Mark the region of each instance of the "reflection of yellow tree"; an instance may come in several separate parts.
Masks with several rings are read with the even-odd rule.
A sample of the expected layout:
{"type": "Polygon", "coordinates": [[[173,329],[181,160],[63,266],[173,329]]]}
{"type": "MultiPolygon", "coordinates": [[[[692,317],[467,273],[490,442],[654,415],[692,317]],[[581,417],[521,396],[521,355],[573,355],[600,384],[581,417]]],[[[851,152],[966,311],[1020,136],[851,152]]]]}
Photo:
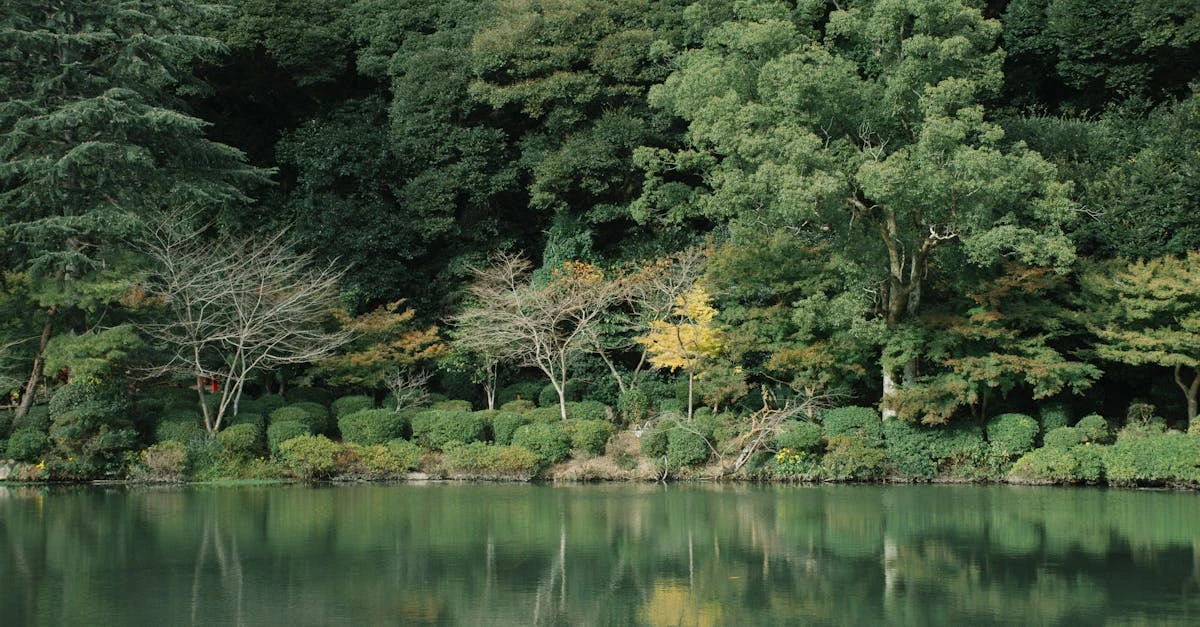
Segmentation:
{"type": "Polygon", "coordinates": [[[708,626],[726,624],[720,604],[714,601],[697,603],[685,582],[672,579],[664,579],[655,583],[650,597],[640,611],[640,617],[645,624],[654,626],[665,625],[678,626],[683,625],[708,626]]]}
{"type": "Polygon", "coordinates": [[[638,338],[638,342],[645,346],[652,364],[657,368],[684,369],[688,374],[688,420],[692,420],[694,380],[704,361],[720,352],[724,341],[715,321],[717,310],[711,306],[711,297],[702,287],[693,287],[690,291],[676,298],[673,319],[654,321],[646,335],[638,338]]]}

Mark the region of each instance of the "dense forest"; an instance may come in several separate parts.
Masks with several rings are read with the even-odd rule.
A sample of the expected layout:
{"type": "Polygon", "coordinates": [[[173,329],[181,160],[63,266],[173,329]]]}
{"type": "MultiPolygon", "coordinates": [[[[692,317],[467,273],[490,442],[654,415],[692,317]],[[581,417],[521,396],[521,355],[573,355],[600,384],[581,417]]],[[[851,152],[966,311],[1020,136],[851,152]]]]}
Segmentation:
{"type": "Polygon", "coordinates": [[[0,456],[25,462],[22,478],[291,476],[388,475],[416,468],[543,476],[554,461],[604,456],[633,476],[684,476],[707,464],[725,475],[838,479],[1018,476],[1024,480],[1196,483],[1200,478],[1200,14],[1194,0],[688,0],[251,0],[200,4],[181,0],[10,0],[0,19],[0,222],[4,269],[0,292],[0,382],[10,407],[0,416],[0,456]]]}

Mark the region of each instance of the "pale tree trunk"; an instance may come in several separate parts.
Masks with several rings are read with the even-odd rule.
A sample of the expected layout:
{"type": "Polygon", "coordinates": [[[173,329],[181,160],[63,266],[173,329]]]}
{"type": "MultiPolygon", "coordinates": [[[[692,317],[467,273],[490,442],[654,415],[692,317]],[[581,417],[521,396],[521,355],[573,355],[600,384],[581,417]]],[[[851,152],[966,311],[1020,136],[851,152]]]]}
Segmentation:
{"type": "Polygon", "coordinates": [[[687,419],[690,423],[693,419],[694,393],[694,371],[689,369],[688,376],[688,406],[687,419]]]}
{"type": "Polygon", "coordinates": [[[53,327],[53,319],[57,310],[57,305],[49,307],[47,318],[44,323],[32,369],[19,405],[16,411],[16,417],[22,417],[26,415],[31,407],[38,387],[42,379],[44,363],[44,355],[53,327]]]}
{"type": "Polygon", "coordinates": [[[1189,432],[1196,423],[1197,415],[1200,403],[1200,367],[1194,368],[1194,375],[1190,383],[1185,383],[1182,374],[1182,366],[1176,365],[1174,371],[1175,381],[1184,394],[1187,402],[1187,412],[1189,432]]]}

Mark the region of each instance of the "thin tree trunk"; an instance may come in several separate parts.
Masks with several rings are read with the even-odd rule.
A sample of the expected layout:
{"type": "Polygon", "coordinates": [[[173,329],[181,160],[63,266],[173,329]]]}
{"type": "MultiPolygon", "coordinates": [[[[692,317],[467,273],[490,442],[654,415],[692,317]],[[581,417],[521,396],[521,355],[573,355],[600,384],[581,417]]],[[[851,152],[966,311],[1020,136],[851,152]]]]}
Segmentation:
{"type": "Polygon", "coordinates": [[[693,418],[693,408],[694,400],[693,402],[694,386],[694,374],[692,370],[689,370],[688,386],[688,408],[687,419],[690,423],[693,418]]]}
{"type": "Polygon", "coordinates": [[[1193,378],[1190,384],[1185,384],[1182,375],[1182,366],[1176,365],[1174,370],[1175,380],[1177,384],[1184,394],[1187,402],[1187,411],[1189,431],[1196,419],[1200,403],[1199,395],[1200,397],[1200,368],[1195,368],[1193,378]]]}
{"type": "Polygon", "coordinates": [[[49,309],[39,341],[39,345],[30,376],[25,387],[23,395],[15,414],[18,418],[26,415],[31,407],[37,388],[41,381],[44,364],[44,355],[53,327],[53,319],[57,310],[57,305],[53,305],[49,309]]]}

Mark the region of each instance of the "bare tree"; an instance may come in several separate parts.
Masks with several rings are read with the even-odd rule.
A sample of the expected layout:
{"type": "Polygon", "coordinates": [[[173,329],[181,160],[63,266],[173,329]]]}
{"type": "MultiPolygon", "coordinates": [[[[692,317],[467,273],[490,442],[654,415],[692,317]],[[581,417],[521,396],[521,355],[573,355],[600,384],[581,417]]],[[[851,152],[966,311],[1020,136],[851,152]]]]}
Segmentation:
{"type": "Polygon", "coordinates": [[[395,368],[384,376],[384,383],[394,397],[395,403],[395,411],[399,412],[407,409],[424,405],[428,402],[429,398],[427,387],[432,375],[424,371],[417,373],[410,373],[399,368],[395,368]]]}
{"type": "Polygon", "coordinates": [[[588,263],[570,262],[553,271],[550,280],[543,285],[530,281],[530,261],[519,255],[497,254],[489,267],[475,269],[475,281],[468,290],[475,303],[451,320],[458,330],[456,342],[461,348],[507,362],[538,368],[550,381],[558,395],[562,419],[566,419],[565,385],[571,360],[587,350],[602,316],[616,302],[615,282],[605,280],[603,271],[588,263]]]}
{"type": "Polygon", "coordinates": [[[597,354],[606,364],[622,392],[636,386],[639,377],[647,365],[648,355],[646,348],[641,346],[638,362],[627,376],[623,376],[611,357],[612,353],[632,349],[640,346],[634,337],[648,332],[654,322],[666,320],[672,315],[677,299],[690,291],[702,273],[706,255],[704,248],[696,246],[685,249],[664,258],[643,263],[631,269],[616,279],[610,288],[622,312],[618,317],[624,322],[613,325],[594,325],[588,329],[587,343],[589,352],[597,354]]]}
{"type": "Polygon", "coordinates": [[[183,233],[176,225],[183,221],[165,219],[145,236],[142,248],[155,265],[145,284],[146,293],[163,307],[165,315],[140,327],[168,354],[166,362],[151,370],[153,375],[183,374],[194,378],[207,431],[214,434],[228,415],[235,415],[244,384],[254,373],[288,364],[308,363],[328,356],[350,338],[346,331],[326,329],[326,323],[337,304],[339,278],[343,273],[331,266],[314,267],[308,256],[292,253],[281,244],[282,233],[264,241],[236,241],[226,237],[215,241],[201,240],[202,232],[183,233]],[[205,401],[209,392],[220,395],[214,414],[205,401]]]}

